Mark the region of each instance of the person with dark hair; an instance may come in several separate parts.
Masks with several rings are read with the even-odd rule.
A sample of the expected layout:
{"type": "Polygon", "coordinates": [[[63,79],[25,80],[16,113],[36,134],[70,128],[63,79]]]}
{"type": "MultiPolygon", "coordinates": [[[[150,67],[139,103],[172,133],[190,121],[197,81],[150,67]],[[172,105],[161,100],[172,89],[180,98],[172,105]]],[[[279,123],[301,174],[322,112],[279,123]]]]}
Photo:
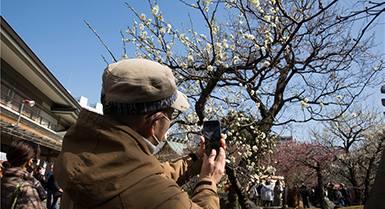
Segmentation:
{"type": "Polygon", "coordinates": [[[300,188],[299,189],[300,194],[302,198],[303,203],[303,207],[306,208],[310,208],[309,202],[310,192],[308,188],[304,183],[303,181],[302,184],[300,188]]]}
{"type": "Polygon", "coordinates": [[[40,155],[40,146],[31,141],[22,139],[17,141],[12,142],[7,152],[7,161],[2,165],[4,166],[3,177],[1,181],[1,208],[5,209],[12,208],[45,208],[41,202],[46,199],[46,194],[44,189],[38,181],[31,174],[32,171],[40,155]]]}
{"type": "Polygon", "coordinates": [[[263,182],[262,181],[261,179],[259,182],[259,184],[257,188],[257,193],[259,194],[258,198],[257,196],[256,205],[259,206],[262,204],[261,195],[261,191],[264,186],[263,182]]]}
{"type": "Polygon", "coordinates": [[[273,206],[281,206],[282,204],[282,200],[281,196],[284,190],[283,187],[282,182],[278,179],[275,184],[274,189],[274,197],[273,206]]]}
{"type": "Polygon", "coordinates": [[[36,179],[42,184],[43,188],[44,188],[45,181],[45,177],[42,173],[43,167],[41,166],[37,166],[34,170],[33,175],[35,178],[36,179]]]}
{"type": "Polygon", "coordinates": [[[351,200],[350,202],[351,194],[347,188],[346,189],[345,184],[341,183],[340,186],[341,184],[341,191],[343,202],[344,202],[344,206],[351,206],[351,200]]]}
{"type": "Polygon", "coordinates": [[[47,202],[47,209],[57,209],[58,207],[58,200],[62,195],[63,190],[62,189],[58,184],[53,175],[53,171],[51,170],[47,175],[46,179],[47,185],[47,191],[48,195],[47,202]],[[52,203],[51,201],[52,199],[52,203]],[[54,198],[51,198],[52,197],[54,198]]]}

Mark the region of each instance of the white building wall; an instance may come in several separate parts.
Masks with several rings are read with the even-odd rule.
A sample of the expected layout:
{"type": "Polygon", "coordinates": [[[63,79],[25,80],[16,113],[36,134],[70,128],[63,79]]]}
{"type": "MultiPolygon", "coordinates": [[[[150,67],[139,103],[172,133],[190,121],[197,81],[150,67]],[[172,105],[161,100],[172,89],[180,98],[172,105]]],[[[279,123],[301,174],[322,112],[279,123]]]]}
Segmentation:
{"type": "Polygon", "coordinates": [[[74,98],[78,101],[82,108],[84,108],[91,111],[95,112],[99,114],[103,114],[103,107],[101,103],[96,103],[90,104],[88,107],[88,98],[84,97],[85,96],[81,96],[76,98],[74,98]]]}

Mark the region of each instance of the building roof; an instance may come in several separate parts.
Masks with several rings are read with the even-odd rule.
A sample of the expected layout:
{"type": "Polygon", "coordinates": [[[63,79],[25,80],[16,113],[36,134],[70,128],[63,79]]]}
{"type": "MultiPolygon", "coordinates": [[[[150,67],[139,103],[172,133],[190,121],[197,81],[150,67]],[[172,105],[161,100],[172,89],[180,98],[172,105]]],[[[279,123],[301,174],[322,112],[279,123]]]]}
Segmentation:
{"type": "Polygon", "coordinates": [[[188,148],[187,147],[187,144],[183,143],[175,142],[171,141],[167,141],[167,143],[173,151],[175,151],[177,154],[182,156],[184,151],[184,149],[188,148]]]}
{"type": "Polygon", "coordinates": [[[1,59],[5,61],[15,69],[19,73],[49,98],[51,99],[54,104],[51,108],[52,112],[72,124],[76,122],[81,106],[54,76],[36,55],[6,21],[1,15],[1,59]]]}

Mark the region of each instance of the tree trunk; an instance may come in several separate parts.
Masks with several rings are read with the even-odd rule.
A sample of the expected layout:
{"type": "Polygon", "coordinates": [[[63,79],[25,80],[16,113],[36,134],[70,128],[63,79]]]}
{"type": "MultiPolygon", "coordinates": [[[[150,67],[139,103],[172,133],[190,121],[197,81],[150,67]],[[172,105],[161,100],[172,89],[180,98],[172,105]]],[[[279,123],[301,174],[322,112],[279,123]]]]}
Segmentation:
{"type": "Polygon", "coordinates": [[[348,166],[349,174],[349,178],[347,178],[352,185],[355,191],[356,197],[356,203],[361,205],[362,204],[361,200],[363,199],[362,194],[359,189],[359,187],[357,179],[356,171],[354,167],[348,166]]]}
{"type": "MultiPolygon", "coordinates": [[[[238,197],[238,201],[242,209],[254,209],[258,207],[251,201],[247,198],[247,194],[245,190],[241,185],[237,178],[237,174],[235,169],[230,167],[229,165],[226,165],[226,174],[227,174],[231,184],[231,188],[232,186],[234,190],[238,197]]],[[[230,197],[229,199],[229,205],[233,205],[235,203],[230,203],[230,197]]]]}
{"type": "Polygon", "coordinates": [[[364,196],[363,203],[361,204],[365,205],[369,198],[370,193],[369,189],[371,185],[370,186],[371,181],[370,177],[374,171],[375,170],[379,168],[380,167],[375,168],[373,167],[377,167],[374,165],[375,159],[376,161],[377,156],[381,156],[381,152],[383,151],[382,145],[383,141],[382,139],[380,143],[377,147],[376,153],[373,155],[368,164],[368,166],[366,176],[364,183],[364,196]]]}
{"type": "Polygon", "coordinates": [[[237,197],[235,189],[235,187],[231,185],[229,188],[228,198],[228,202],[226,209],[236,209],[237,197]]]}
{"type": "Polygon", "coordinates": [[[327,209],[324,197],[323,186],[323,179],[320,166],[319,167],[319,163],[316,164],[318,164],[316,168],[317,175],[318,181],[318,189],[317,196],[320,202],[320,204],[322,209],[327,209]]]}
{"type": "Polygon", "coordinates": [[[385,200],[385,194],[384,190],[385,186],[385,177],[384,179],[385,173],[385,151],[384,153],[383,151],[382,156],[377,172],[376,178],[371,192],[367,202],[365,205],[365,209],[385,208],[385,203],[384,198],[385,200]]]}

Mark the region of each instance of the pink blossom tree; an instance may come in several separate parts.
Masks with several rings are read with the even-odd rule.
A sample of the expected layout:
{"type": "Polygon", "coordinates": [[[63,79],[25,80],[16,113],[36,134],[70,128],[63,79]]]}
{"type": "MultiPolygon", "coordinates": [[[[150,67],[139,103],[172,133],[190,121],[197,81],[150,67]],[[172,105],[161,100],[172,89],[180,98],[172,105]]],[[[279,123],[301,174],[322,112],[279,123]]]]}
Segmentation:
{"type": "MultiPolygon", "coordinates": [[[[269,159],[269,164],[275,164],[276,171],[276,175],[284,176],[286,181],[286,185],[297,184],[302,181],[315,185],[320,189],[324,183],[325,176],[329,174],[332,166],[336,160],[336,155],[342,151],[335,148],[324,146],[315,142],[309,143],[295,142],[290,142],[284,143],[276,147],[274,152],[269,159]]],[[[323,193],[318,191],[317,198],[320,200],[322,209],[326,207],[324,202],[323,193]]]]}

